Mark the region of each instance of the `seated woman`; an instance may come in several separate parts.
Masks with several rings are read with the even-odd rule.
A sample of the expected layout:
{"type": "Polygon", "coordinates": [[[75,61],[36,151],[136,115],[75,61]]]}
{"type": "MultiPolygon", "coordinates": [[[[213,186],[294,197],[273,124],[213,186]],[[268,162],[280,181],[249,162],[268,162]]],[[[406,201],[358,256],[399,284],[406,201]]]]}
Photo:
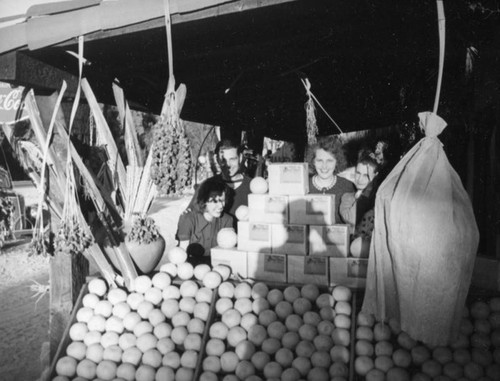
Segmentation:
{"type": "Polygon", "coordinates": [[[179,246],[185,249],[188,255],[188,261],[194,265],[202,263],[210,264],[210,249],[217,246],[217,235],[220,230],[224,228],[233,228],[233,218],[228,214],[224,213],[227,191],[227,187],[225,183],[215,178],[211,178],[204,181],[199,188],[197,194],[195,207],[190,211],[181,215],[179,219],[177,233],[176,235],[179,242],[179,246]]]}
{"type": "MultiPolygon", "coordinates": [[[[350,232],[354,241],[359,237],[365,241],[365,250],[370,240],[373,229],[374,213],[374,209],[376,192],[380,183],[378,175],[380,171],[380,166],[374,153],[367,150],[360,152],[355,170],[355,180],[356,192],[345,193],[342,197],[340,207],[340,213],[342,218],[350,227],[350,232]]],[[[363,256],[367,255],[364,251],[363,256]]]]}
{"type": "Polygon", "coordinates": [[[346,179],[335,175],[346,167],[346,161],[341,141],[334,137],[323,137],[318,139],[317,143],[309,149],[309,157],[310,167],[315,174],[309,180],[309,193],[324,194],[331,194],[335,195],[335,217],[338,224],[343,222],[339,213],[339,209],[341,198],[344,193],[355,192],[355,187],[353,183],[346,179]]]}

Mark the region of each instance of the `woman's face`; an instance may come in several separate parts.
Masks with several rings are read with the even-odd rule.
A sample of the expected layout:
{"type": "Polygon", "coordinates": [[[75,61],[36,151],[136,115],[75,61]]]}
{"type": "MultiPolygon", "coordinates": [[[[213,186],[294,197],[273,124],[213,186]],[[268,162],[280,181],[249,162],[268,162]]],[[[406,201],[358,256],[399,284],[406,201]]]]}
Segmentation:
{"type": "Polygon", "coordinates": [[[358,190],[364,190],[377,174],[377,172],[375,172],[375,168],[371,165],[364,163],[358,163],[356,167],[355,174],[355,185],[358,190]]]}
{"type": "Polygon", "coordinates": [[[337,161],[335,157],[331,153],[326,151],[322,149],[317,149],[315,155],[314,162],[314,166],[318,176],[322,179],[328,179],[332,177],[336,167],[337,161]]]}
{"type": "Polygon", "coordinates": [[[205,209],[205,213],[207,213],[210,217],[214,218],[218,218],[222,215],[225,204],[225,194],[224,192],[220,195],[214,195],[212,194],[206,204],[205,209]]]}

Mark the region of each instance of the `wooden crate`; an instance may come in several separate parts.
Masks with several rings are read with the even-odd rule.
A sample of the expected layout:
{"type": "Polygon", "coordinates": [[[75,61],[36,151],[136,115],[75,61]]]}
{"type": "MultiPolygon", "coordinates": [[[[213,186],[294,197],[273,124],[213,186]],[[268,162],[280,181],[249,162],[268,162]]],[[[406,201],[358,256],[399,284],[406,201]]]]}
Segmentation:
{"type": "Polygon", "coordinates": [[[56,371],[56,365],[58,360],[66,354],[66,349],[71,342],[71,338],[69,336],[69,332],[72,325],[77,321],[76,316],[79,309],[83,306],[82,302],[84,297],[88,292],[88,283],[85,283],[82,287],[76,301],[70,317],[69,322],[66,327],[64,331],[63,336],[57,348],[56,353],[54,357],[51,362],[50,369],[50,380],[57,376],[56,371]]]}
{"type": "MultiPolygon", "coordinates": [[[[346,364],[349,372],[348,377],[348,381],[354,381],[354,359],[353,355],[354,351],[354,323],[356,319],[357,303],[357,295],[355,291],[352,292],[351,307],[352,307],[351,312],[350,342],[349,347],[350,354],[349,363],[346,364]]],[[[268,286],[269,290],[278,289],[282,291],[289,286],[295,286],[300,289],[305,284],[294,283],[272,282],[257,281],[254,283],[264,283],[268,286]]],[[[195,381],[199,380],[201,374],[203,373],[202,364],[206,356],[206,345],[209,339],[208,333],[208,329],[204,338],[203,343],[202,354],[199,359],[199,369],[197,367],[195,381]]],[[[210,319],[211,324],[212,324],[221,320],[221,315],[219,315],[215,309],[215,305],[219,297],[218,291],[217,294],[217,300],[214,301],[210,319]]],[[[333,287],[323,286],[319,285],[317,286],[321,293],[327,292],[331,294],[333,287]]],[[[225,374],[218,374],[218,380],[220,381],[224,378],[225,374]]],[[[232,282],[235,286],[241,282],[233,281],[232,282]]],[[[226,349],[227,351],[230,347],[228,345],[226,349]]],[[[264,376],[259,373],[262,378],[264,376]]],[[[316,306],[313,306],[313,311],[314,309],[316,306]]]]}

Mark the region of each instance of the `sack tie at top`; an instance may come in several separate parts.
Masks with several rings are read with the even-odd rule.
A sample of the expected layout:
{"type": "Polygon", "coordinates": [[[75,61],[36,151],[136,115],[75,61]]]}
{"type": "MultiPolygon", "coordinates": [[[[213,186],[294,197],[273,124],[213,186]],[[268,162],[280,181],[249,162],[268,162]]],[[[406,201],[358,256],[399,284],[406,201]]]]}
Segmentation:
{"type": "Polygon", "coordinates": [[[425,132],[426,137],[436,137],[446,128],[447,124],[443,119],[436,114],[432,112],[418,112],[419,121],[419,125],[421,129],[425,132]]]}

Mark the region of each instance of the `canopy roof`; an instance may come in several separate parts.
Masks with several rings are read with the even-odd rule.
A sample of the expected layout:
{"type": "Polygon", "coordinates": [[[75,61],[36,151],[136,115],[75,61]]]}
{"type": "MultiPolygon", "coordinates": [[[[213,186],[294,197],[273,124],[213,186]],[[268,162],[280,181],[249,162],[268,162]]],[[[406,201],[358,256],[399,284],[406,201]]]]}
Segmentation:
{"type": "MultiPolygon", "coordinates": [[[[305,139],[305,90],[300,79],[308,77],[312,91],[323,107],[345,132],[392,125],[432,107],[437,79],[439,41],[435,0],[369,0],[363,1],[323,0],[171,0],[174,72],[177,83],[185,83],[188,91],[182,115],[183,119],[231,127],[236,130],[248,130],[255,134],[296,141],[305,139]]],[[[89,61],[83,70],[101,103],[114,103],[111,88],[112,80],[119,80],[132,107],[159,113],[168,80],[167,51],[163,0],[76,0],[41,4],[29,8],[21,21],[0,29],[0,58],[15,56],[40,61],[74,76],[78,73],[77,60],[66,51],[77,51],[76,36],[85,35],[84,57],[89,61]]],[[[457,78],[462,78],[469,37],[463,32],[464,16],[470,11],[465,2],[445,1],[447,42],[442,96],[443,106],[457,89],[457,78]]],[[[339,131],[318,107],[318,119],[321,135],[339,131]]],[[[12,74],[0,69],[0,80],[27,83],[19,72],[12,74]]],[[[60,83],[44,81],[43,87],[60,88],[60,83]]]]}

